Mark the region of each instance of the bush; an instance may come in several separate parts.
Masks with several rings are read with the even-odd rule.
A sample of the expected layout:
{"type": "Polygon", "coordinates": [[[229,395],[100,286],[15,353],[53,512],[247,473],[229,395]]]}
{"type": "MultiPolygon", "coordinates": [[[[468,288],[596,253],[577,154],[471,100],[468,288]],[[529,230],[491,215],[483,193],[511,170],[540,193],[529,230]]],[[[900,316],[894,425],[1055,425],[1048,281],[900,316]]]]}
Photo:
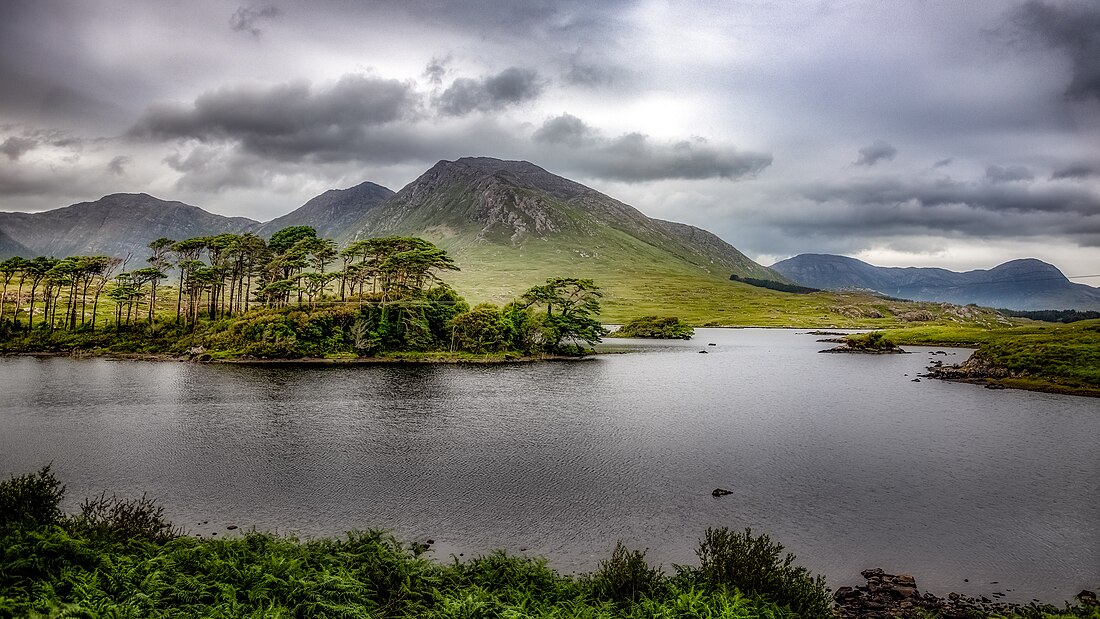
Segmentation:
{"type": "Polygon", "coordinates": [[[179,531],[163,516],[163,508],[144,495],[139,499],[122,499],[114,495],[108,497],[105,492],[96,497],[85,499],[80,506],[81,513],[74,521],[74,527],[86,533],[119,540],[139,538],[158,543],[166,542],[179,536],[179,531]]]}
{"type": "Polygon", "coordinates": [[[781,544],[773,543],[765,533],[755,538],[748,527],[742,532],[733,532],[724,527],[719,529],[708,529],[697,552],[700,559],[700,577],[711,587],[720,588],[724,587],[735,588],[746,594],[759,594],[778,604],[789,606],[792,611],[805,618],[831,618],[831,596],[822,576],[812,576],[806,568],[793,565],[795,557],[791,554],[779,557],[784,548],[781,544]]]}
{"type": "Polygon", "coordinates": [[[651,568],[645,560],[646,551],[629,551],[620,540],[616,545],[609,560],[601,563],[591,577],[592,593],[597,600],[605,600],[620,603],[634,603],[645,597],[654,597],[665,589],[664,575],[659,568],[651,568]]]}
{"type": "Polygon", "coordinates": [[[846,335],[845,340],[848,347],[855,350],[880,351],[889,351],[894,350],[898,347],[892,342],[886,340],[883,332],[876,331],[860,334],[846,335]]]}
{"type": "Polygon", "coordinates": [[[678,317],[669,317],[646,316],[629,321],[616,331],[609,335],[616,337],[628,337],[662,339],[682,339],[689,340],[694,336],[694,329],[688,325],[681,323],[678,317]]]}
{"type": "Polygon", "coordinates": [[[51,465],[46,465],[38,472],[20,476],[13,476],[7,481],[0,483],[0,527],[19,525],[35,527],[55,524],[61,521],[63,516],[59,506],[65,492],[65,486],[58,481],[51,471],[51,465]]]}

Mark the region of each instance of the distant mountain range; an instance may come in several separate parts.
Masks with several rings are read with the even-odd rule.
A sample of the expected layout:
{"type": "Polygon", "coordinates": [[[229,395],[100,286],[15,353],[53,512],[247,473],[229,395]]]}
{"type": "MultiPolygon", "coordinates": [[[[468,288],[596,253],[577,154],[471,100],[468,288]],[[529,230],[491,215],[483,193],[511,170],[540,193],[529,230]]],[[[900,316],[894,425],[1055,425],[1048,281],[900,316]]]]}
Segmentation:
{"type": "Polygon", "coordinates": [[[609,302],[633,303],[637,299],[655,300],[662,294],[684,295],[686,289],[715,286],[744,286],[727,282],[730,274],[783,281],[783,276],[758,264],[715,235],[692,226],[649,218],[634,208],[580,184],[552,174],[529,162],[465,157],[456,161],[441,161],[397,193],[369,181],[348,189],[326,191],[287,215],[265,223],[213,214],[191,205],[163,200],[144,194],[115,194],[96,200],[40,213],[0,213],[0,256],[134,255],[134,264],[144,264],[148,242],[161,237],[179,239],[224,233],[252,232],[265,237],[288,225],[308,225],[342,245],[356,239],[393,234],[421,236],[449,250],[463,270],[448,278],[473,299],[505,301],[550,276],[591,277],[607,289],[609,302]],[[670,280],[679,283],[665,291],[670,280]]]}
{"type": "Polygon", "coordinates": [[[827,290],[865,290],[892,297],[917,301],[937,301],[1018,310],[1044,310],[1053,309],[1100,310],[1100,289],[1070,281],[1054,266],[1036,259],[1023,259],[1010,261],[988,270],[957,272],[939,268],[908,268],[878,267],[850,257],[822,254],[803,254],[774,264],[770,267],[800,285],[827,290]]]}

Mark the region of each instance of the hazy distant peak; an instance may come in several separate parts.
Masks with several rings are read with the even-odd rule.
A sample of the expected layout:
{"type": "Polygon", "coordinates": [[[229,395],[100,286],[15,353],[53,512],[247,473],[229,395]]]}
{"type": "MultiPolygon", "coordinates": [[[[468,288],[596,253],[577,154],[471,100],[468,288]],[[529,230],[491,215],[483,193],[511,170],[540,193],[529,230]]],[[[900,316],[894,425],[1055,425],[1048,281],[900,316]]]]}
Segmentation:
{"type": "Polygon", "coordinates": [[[803,254],[774,264],[772,268],[801,285],[825,289],[870,289],[889,296],[921,301],[946,301],[963,304],[972,303],[993,307],[1030,310],[1053,309],[1100,310],[1100,289],[1070,282],[1056,266],[1034,258],[1015,259],[987,270],[981,269],[961,273],[939,268],[899,267],[877,267],[853,258],[823,254],[803,254]]]}

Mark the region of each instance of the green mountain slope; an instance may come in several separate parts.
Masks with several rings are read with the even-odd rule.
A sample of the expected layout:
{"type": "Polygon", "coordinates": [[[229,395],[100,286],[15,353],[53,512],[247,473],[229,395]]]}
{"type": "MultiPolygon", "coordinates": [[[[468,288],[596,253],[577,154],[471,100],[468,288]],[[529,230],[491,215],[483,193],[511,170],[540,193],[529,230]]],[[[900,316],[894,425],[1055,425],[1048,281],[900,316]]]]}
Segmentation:
{"type": "MultiPolygon", "coordinates": [[[[474,299],[504,303],[552,275],[594,278],[606,290],[605,306],[612,317],[643,305],[672,312],[689,310],[696,301],[710,307],[703,312],[715,316],[717,295],[731,302],[745,286],[727,280],[730,274],[786,281],[782,276],[758,264],[711,233],[691,226],[649,218],[634,208],[587,187],[552,174],[530,163],[482,158],[465,158],[452,162],[444,160],[363,217],[357,228],[340,239],[344,241],[393,234],[422,236],[449,250],[463,270],[450,277],[461,292],[474,299]]],[[[744,292],[759,296],[757,288],[744,292]]]]}

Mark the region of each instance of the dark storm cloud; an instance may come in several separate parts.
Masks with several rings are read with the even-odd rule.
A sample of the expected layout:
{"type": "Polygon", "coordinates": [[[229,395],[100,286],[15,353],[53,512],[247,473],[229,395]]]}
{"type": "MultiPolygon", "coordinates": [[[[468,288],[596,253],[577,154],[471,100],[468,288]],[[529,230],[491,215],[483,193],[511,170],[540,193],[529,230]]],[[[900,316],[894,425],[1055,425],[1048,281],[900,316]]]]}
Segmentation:
{"type": "Polygon", "coordinates": [[[450,116],[462,116],[475,111],[486,112],[498,111],[510,106],[535,99],[543,92],[543,86],[536,71],[515,67],[510,67],[495,75],[478,79],[464,78],[457,79],[437,97],[435,103],[443,114],[450,116]]]}
{"type": "Polygon", "coordinates": [[[532,136],[533,142],[560,148],[567,164],[590,176],[628,182],[641,182],[670,179],[737,179],[754,176],[772,164],[772,156],[765,154],[737,151],[731,148],[714,147],[702,140],[655,143],[646,135],[639,133],[629,133],[616,138],[607,138],[575,116],[564,114],[546,121],[532,136]]]}
{"type": "Polygon", "coordinates": [[[38,141],[29,138],[16,136],[10,136],[0,144],[0,153],[7,155],[10,160],[17,161],[22,155],[38,146],[38,141]]]}
{"type": "Polygon", "coordinates": [[[986,168],[985,178],[991,182],[997,183],[1012,182],[1030,181],[1034,179],[1034,174],[1026,166],[1012,165],[1003,167],[996,165],[992,165],[986,168]]]}
{"type": "Polygon", "coordinates": [[[119,176],[124,176],[126,173],[125,167],[133,160],[128,156],[120,156],[113,157],[107,164],[107,170],[112,174],[119,176]]]}
{"type": "Polygon", "coordinates": [[[295,82],[268,88],[230,87],[206,93],[198,97],[192,106],[159,106],[150,108],[128,133],[133,138],[151,140],[193,139],[208,143],[223,142],[238,143],[243,150],[275,159],[295,159],[306,157],[321,161],[356,159],[369,131],[375,128],[414,116],[418,107],[418,96],[409,83],[357,75],[346,75],[329,88],[316,88],[305,82],[295,82]]]}
{"type": "Polygon", "coordinates": [[[274,19],[281,15],[281,10],[277,7],[268,5],[259,7],[253,6],[238,8],[234,14],[230,17],[230,28],[236,32],[244,32],[249,34],[254,37],[258,37],[263,33],[258,24],[262,21],[274,19]]]}
{"type": "Polygon", "coordinates": [[[1065,180],[1063,179],[1077,180],[1100,176],[1100,168],[1092,166],[1088,164],[1073,164],[1054,171],[1051,176],[1051,180],[1065,180]]]}
{"type": "Polygon", "coordinates": [[[1066,96],[1074,100],[1095,99],[1100,100],[1100,4],[1094,0],[1083,2],[1073,2],[1057,5],[1037,0],[1031,0],[1019,6],[1012,14],[1013,21],[1020,28],[1039,37],[1043,43],[1068,55],[1071,61],[1072,77],[1065,90],[1066,96]]]}
{"type": "Polygon", "coordinates": [[[881,140],[876,140],[870,145],[859,149],[859,157],[854,165],[867,166],[872,166],[881,161],[889,161],[894,159],[898,152],[896,148],[889,144],[881,140]]]}

